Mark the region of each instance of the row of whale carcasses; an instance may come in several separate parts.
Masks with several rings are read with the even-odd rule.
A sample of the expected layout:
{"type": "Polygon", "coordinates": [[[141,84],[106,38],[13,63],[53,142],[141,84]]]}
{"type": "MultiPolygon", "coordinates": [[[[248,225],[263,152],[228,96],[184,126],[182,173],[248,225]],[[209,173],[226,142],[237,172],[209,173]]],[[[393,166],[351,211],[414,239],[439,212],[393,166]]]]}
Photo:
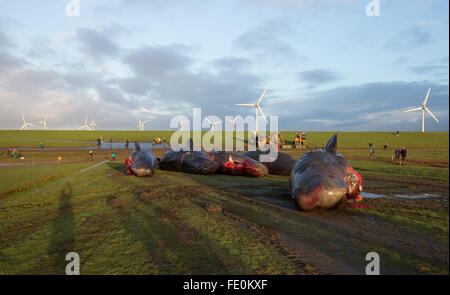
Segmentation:
{"type": "Polygon", "coordinates": [[[231,152],[217,151],[208,153],[203,151],[175,151],[171,150],[166,152],[159,161],[151,151],[147,150],[142,150],[138,144],[136,144],[136,150],[132,152],[130,156],[126,161],[128,173],[137,176],[153,176],[157,167],[164,170],[168,170],[185,172],[197,174],[210,174],[218,172],[224,174],[244,176],[261,177],[269,174],[289,175],[292,168],[296,164],[296,159],[286,154],[278,153],[277,159],[273,162],[259,162],[259,157],[263,152],[258,151],[254,152],[246,152],[242,154],[231,152]]]}
{"type": "Polygon", "coordinates": [[[362,200],[360,193],[362,189],[362,178],[350,165],[344,157],[336,152],[337,146],[337,138],[335,134],[327,144],[326,150],[314,150],[305,154],[298,160],[286,154],[279,152],[275,161],[269,162],[259,162],[261,154],[269,152],[255,151],[249,151],[241,154],[232,152],[215,152],[207,153],[203,151],[169,151],[165,153],[159,162],[151,151],[144,151],[136,144],[137,148],[126,161],[127,170],[132,174],[138,176],[153,176],[157,167],[166,170],[179,171],[200,174],[210,174],[219,172],[224,174],[259,177],[269,174],[290,175],[291,194],[301,209],[308,211],[316,209],[333,208],[351,199],[358,201],[362,200]]]}

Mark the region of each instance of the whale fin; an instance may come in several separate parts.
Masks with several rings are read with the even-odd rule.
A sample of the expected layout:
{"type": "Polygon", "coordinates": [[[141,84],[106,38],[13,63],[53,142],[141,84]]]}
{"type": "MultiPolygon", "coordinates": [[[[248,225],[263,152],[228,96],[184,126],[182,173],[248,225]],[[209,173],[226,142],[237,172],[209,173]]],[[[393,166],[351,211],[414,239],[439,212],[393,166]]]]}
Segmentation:
{"type": "Polygon", "coordinates": [[[141,148],[139,143],[137,142],[135,142],[135,149],[139,151],[141,148]]]}
{"type": "Polygon", "coordinates": [[[327,152],[335,154],[337,149],[337,134],[336,134],[331,137],[326,146],[326,150],[327,152]]]}

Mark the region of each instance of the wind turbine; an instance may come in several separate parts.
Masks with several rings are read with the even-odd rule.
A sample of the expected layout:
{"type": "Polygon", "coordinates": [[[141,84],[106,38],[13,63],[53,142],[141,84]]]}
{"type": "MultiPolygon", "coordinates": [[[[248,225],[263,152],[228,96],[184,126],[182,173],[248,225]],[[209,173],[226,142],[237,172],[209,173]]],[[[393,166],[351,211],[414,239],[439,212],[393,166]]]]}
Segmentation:
{"type": "Polygon", "coordinates": [[[86,130],[91,130],[90,126],[88,124],[88,117],[86,116],[84,121],[84,125],[80,126],[80,129],[84,130],[88,131],[86,130]]]}
{"type": "Polygon", "coordinates": [[[211,122],[208,118],[207,116],[206,119],[209,123],[210,125],[210,131],[214,131],[216,129],[214,128],[215,126],[216,125],[222,122],[223,121],[211,122]]]}
{"type": "Polygon", "coordinates": [[[43,130],[48,130],[47,119],[48,121],[48,115],[45,116],[43,121],[37,122],[37,124],[43,124],[43,130]]]}
{"type": "Polygon", "coordinates": [[[26,121],[23,113],[22,112],[23,124],[20,129],[21,130],[28,130],[28,126],[34,126],[34,124],[28,123],[26,121]]]}
{"type": "Polygon", "coordinates": [[[151,122],[149,121],[151,120],[142,121],[138,118],[137,117],[138,122],[138,126],[137,126],[139,130],[140,131],[144,131],[144,127],[145,123],[151,122]]]}
{"type": "Polygon", "coordinates": [[[190,123],[190,121],[188,120],[182,120],[179,118],[178,117],[179,122],[178,127],[179,130],[180,128],[183,132],[184,124],[182,123],[190,123]]]}
{"type": "Polygon", "coordinates": [[[261,101],[268,89],[268,87],[267,86],[258,100],[256,104],[237,104],[235,105],[244,106],[254,106],[256,110],[256,117],[255,121],[256,125],[256,131],[255,129],[256,136],[257,142],[258,140],[258,110],[259,112],[260,110],[261,114],[266,122],[267,125],[268,123],[268,122],[259,104],[260,104],[261,101]]]}
{"type": "Polygon", "coordinates": [[[98,126],[95,122],[94,117],[92,117],[91,122],[90,124],[89,122],[89,126],[90,130],[95,130],[96,126],[97,128],[98,126]]]}
{"type": "Polygon", "coordinates": [[[431,112],[426,106],[429,96],[431,88],[429,88],[427,94],[423,103],[420,107],[404,111],[405,112],[409,112],[413,111],[422,110],[422,132],[424,132],[424,121],[425,117],[424,116],[424,112],[427,111],[432,118],[438,123],[439,123],[439,121],[431,112]]]}

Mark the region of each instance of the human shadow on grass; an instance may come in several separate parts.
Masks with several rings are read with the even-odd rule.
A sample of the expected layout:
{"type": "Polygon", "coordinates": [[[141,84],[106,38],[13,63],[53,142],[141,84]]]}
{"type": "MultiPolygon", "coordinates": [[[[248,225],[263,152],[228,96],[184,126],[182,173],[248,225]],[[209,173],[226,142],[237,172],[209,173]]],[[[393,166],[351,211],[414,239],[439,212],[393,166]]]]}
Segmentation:
{"type": "Polygon", "coordinates": [[[195,242],[201,236],[197,230],[186,224],[180,224],[179,219],[170,212],[168,208],[162,208],[154,203],[144,199],[137,195],[137,201],[146,206],[147,210],[142,210],[134,206],[126,208],[120,205],[118,206],[111,204],[113,200],[109,200],[110,204],[116,211],[120,217],[121,223],[127,232],[143,244],[154,267],[160,269],[155,273],[164,274],[195,274],[202,273],[207,274],[213,272],[224,273],[224,269],[219,257],[214,254],[209,247],[195,242]],[[206,263],[202,257],[210,257],[206,263]],[[137,216],[142,217],[144,222],[138,220],[137,216]],[[183,233],[188,235],[190,238],[183,237],[183,233]],[[192,242],[195,244],[188,244],[192,242]]]}
{"type": "Polygon", "coordinates": [[[51,259],[51,266],[50,273],[55,274],[65,274],[65,268],[68,261],[64,260],[68,252],[77,252],[74,248],[74,216],[72,204],[72,187],[70,183],[66,183],[61,191],[58,204],[57,217],[52,226],[52,237],[48,249],[48,254],[51,259]]]}

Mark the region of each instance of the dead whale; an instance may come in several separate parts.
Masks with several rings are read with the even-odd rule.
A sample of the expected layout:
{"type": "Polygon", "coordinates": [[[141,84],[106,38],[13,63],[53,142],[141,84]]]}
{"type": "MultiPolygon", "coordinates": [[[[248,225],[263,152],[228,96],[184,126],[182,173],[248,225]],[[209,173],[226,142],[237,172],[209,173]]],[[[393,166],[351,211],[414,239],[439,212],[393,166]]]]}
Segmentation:
{"type": "Polygon", "coordinates": [[[135,146],[136,148],[125,161],[125,165],[127,169],[127,175],[144,176],[153,176],[158,166],[158,162],[156,157],[151,150],[145,150],[141,149],[140,145],[136,141],[135,146]]]}
{"type": "Polygon", "coordinates": [[[202,151],[176,151],[170,150],[165,153],[162,157],[159,162],[159,167],[164,170],[180,171],[185,172],[196,174],[211,174],[216,172],[219,168],[220,164],[214,161],[206,152],[202,151]]]}
{"type": "Polygon", "coordinates": [[[268,154],[270,150],[264,151],[258,150],[256,151],[248,151],[241,154],[258,161],[263,164],[268,168],[269,174],[281,175],[285,175],[289,176],[293,167],[297,163],[297,159],[285,153],[279,152],[277,153],[277,157],[274,161],[270,162],[264,162],[260,161],[260,154],[268,154]]]}
{"type": "Polygon", "coordinates": [[[244,155],[238,153],[222,151],[209,152],[210,157],[220,164],[220,167],[218,171],[225,174],[258,177],[262,177],[268,174],[268,170],[266,166],[244,155]]]}
{"type": "Polygon", "coordinates": [[[336,152],[337,146],[337,135],[334,135],[327,144],[325,150],[314,150],[303,155],[297,162],[291,172],[290,179],[291,194],[302,210],[309,211],[317,209],[326,209],[335,207],[351,199],[358,201],[362,200],[360,193],[362,190],[362,179],[358,172],[355,171],[344,157],[336,152]]]}

